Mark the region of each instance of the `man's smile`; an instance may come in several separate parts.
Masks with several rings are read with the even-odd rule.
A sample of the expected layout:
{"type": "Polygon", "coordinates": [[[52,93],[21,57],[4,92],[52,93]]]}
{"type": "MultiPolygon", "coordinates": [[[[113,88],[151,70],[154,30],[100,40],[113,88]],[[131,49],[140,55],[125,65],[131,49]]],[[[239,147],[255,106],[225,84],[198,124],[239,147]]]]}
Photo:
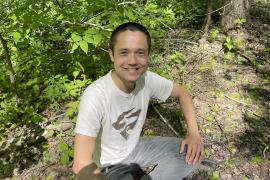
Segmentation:
{"type": "Polygon", "coordinates": [[[127,68],[123,67],[124,69],[130,72],[135,72],[139,70],[140,68],[139,67],[133,68],[127,68]]]}

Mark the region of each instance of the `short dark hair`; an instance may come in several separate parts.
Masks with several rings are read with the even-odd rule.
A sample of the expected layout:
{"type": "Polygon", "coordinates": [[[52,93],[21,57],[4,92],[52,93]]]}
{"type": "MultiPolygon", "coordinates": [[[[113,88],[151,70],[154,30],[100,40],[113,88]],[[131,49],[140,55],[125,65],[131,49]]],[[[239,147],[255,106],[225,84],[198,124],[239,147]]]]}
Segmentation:
{"type": "Polygon", "coordinates": [[[139,31],[146,35],[148,46],[148,53],[150,52],[151,46],[151,38],[149,33],[147,29],[142,25],[138,23],[134,22],[129,22],[122,24],[115,29],[112,33],[110,38],[109,47],[114,53],[114,47],[116,43],[117,37],[120,33],[126,31],[126,30],[135,31],[139,31]]]}

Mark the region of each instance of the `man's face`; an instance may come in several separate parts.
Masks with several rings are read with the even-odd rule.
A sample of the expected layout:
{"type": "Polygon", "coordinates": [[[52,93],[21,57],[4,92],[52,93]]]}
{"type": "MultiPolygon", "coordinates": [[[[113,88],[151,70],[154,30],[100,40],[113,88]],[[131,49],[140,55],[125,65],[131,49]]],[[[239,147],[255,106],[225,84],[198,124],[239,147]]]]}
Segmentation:
{"type": "Polygon", "coordinates": [[[114,52],[113,53],[111,49],[109,52],[112,62],[114,62],[115,71],[118,77],[119,78],[123,81],[128,82],[136,82],[137,79],[147,70],[148,66],[149,56],[148,49],[148,45],[146,35],[139,31],[131,31],[127,30],[118,34],[114,48],[114,52]]]}

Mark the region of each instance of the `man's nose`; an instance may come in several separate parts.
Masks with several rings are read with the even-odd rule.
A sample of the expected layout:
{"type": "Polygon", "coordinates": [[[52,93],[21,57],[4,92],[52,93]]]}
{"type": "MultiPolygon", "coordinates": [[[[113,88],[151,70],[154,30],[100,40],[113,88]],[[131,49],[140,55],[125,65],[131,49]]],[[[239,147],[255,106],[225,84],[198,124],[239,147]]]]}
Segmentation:
{"type": "Polygon", "coordinates": [[[133,65],[137,63],[137,60],[135,54],[131,54],[128,60],[128,64],[129,64],[133,65]]]}

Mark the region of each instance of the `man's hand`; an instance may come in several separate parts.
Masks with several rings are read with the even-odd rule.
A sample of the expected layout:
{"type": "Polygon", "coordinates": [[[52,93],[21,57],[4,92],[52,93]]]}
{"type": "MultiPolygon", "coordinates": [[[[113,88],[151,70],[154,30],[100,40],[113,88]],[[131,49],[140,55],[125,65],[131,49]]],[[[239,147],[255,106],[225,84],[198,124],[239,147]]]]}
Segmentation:
{"type": "Polygon", "coordinates": [[[102,175],[97,166],[95,163],[92,163],[82,168],[78,173],[76,179],[77,180],[105,180],[105,177],[102,175]]]}
{"type": "Polygon", "coordinates": [[[203,156],[203,145],[202,140],[200,136],[201,135],[189,135],[188,137],[183,140],[180,146],[180,153],[183,153],[185,149],[186,145],[187,147],[186,157],[185,159],[186,163],[195,165],[198,162],[202,160],[203,156]]]}

